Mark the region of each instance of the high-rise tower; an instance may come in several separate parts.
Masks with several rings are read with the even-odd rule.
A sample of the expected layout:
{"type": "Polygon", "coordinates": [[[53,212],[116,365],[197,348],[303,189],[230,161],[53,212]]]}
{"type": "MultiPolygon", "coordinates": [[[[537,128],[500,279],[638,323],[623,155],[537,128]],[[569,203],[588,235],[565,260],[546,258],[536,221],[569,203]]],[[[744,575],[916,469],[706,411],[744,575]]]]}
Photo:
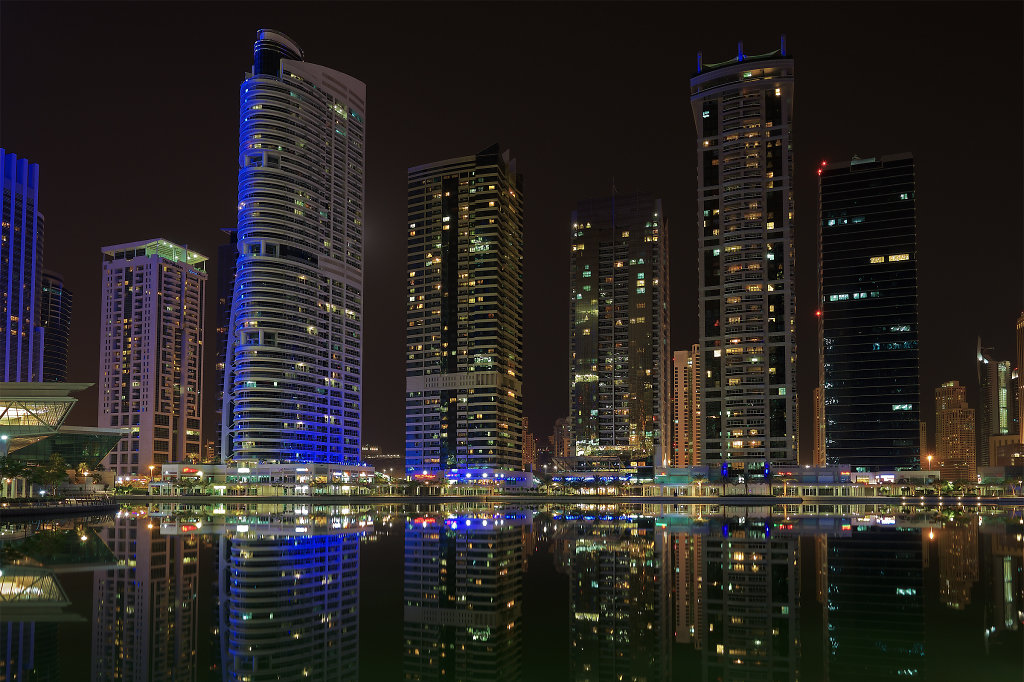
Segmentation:
{"type": "Polygon", "coordinates": [[[966,399],[966,389],[955,380],[941,384],[936,390],[936,422],[935,433],[936,455],[940,464],[941,478],[953,481],[959,480],[974,482],[976,474],[975,410],[968,407],[966,399]]]}
{"type": "Polygon", "coordinates": [[[476,154],[410,168],[408,175],[408,266],[406,436],[406,470],[411,473],[457,468],[522,469],[523,327],[523,181],[509,155],[495,145],[476,154]]]}
{"type": "Polygon", "coordinates": [[[702,464],[701,449],[701,413],[699,400],[701,379],[702,374],[699,362],[700,358],[699,346],[695,343],[690,350],[674,351],[673,358],[672,425],[674,431],[671,467],[683,467],[702,464]]]}
{"type": "Polygon", "coordinates": [[[988,466],[993,463],[990,451],[990,440],[992,436],[1004,436],[1014,433],[1015,425],[1015,401],[1012,366],[1009,360],[1001,361],[993,359],[993,349],[983,346],[979,336],[977,347],[977,373],[979,392],[977,415],[977,458],[978,466],[988,466]]]}
{"type": "Polygon", "coordinates": [[[698,73],[691,80],[691,103],[697,131],[697,196],[699,316],[702,382],[700,403],[704,419],[702,455],[711,468],[729,463],[755,472],[772,464],[796,464],[795,370],[796,366],[792,162],[793,59],[787,56],[783,40],[782,49],[762,55],[745,55],[741,44],[736,58],[717,64],[705,64],[698,57],[698,73]]]}
{"type": "Polygon", "coordinates": [[[68,356],[73,293],[64,286],[63,278],[59,274],[49,271],[44,271],[42,277],[42,293],[40,311],[40,322],[45,331],[45,342],[44,346],[42,380],[49,382],[67,382],[69,357],[68,356]]]}
{"type": "Polygon", "coordinates": [[[636,469],[640,467],[665,466],[670,458],[671,428],[669,423],[671,360],[669,337],[667,234],[660,199],[644,195],[615,195],[609,198],[579,202],[573,214],[570,265],[570,409],[577,467],[584,469],[636,469]]]}
{"type": "Polygon", "coordinates": [[[41,381],[43,372],[43,345],[44,331],[40,323],[41,288],[44,224],[43,215],[38,211],[39,166],[0,148],[0,158],[3,164],[3,190],[0,238],[0,291],[4,292],[3,301],[3,381],[41,381]]]}
{"type": "Polygon", "coordinates": [[[221,458],[226,459],[345,463],[358,463],[360,450],[365,112],[365,84],[345,74],[304,61],[301,49],[290,38],[273,30],[260,30],[255,44],[253,68],[241,84],[237,232],[238,252],[227,341],[221,458]]]}
{"type": "Polygon", "coordinates": [[[1021,438],[1021,442],[1024,443],[1024,312],[1022,312],[1018,318],[1016,324],[1016,356],[1017,388],[1016,402],[1017,416],[1016,427],[1017,431],[1021,438]]]}
{"type": "Polygon", "coordinates": [[[918,468],[920,457],[920,404],[917,293],[917,263],[914,161],[910,153],[824,164],[819,169],[819,301],[818,318],[821,383],[824,392],[825,454],[827,464],[849,466],[864,470],[918,468]]]}
{"type": "Polygon", "coordinates": [[[108,455],[109,468],[122,475],[150,475],[149,467],[199,458],[202,432],[203,326],[205,311],[206,257],[162,238],[105,247],[103,253],[98,420],[100,426],[124,426],[132,430],[108,455]]]}

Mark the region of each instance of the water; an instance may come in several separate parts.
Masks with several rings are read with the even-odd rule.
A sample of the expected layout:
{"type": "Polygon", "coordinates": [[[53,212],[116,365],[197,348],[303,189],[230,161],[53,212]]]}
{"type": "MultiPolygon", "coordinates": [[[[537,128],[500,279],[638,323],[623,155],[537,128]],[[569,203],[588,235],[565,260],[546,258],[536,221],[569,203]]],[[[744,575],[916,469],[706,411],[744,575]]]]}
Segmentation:
{"type": "Polygon", "coordinates": [[[1024,548],[1021,510],[854,507],[827,514],[802,508],[736,509],[654,506],[426,507],[156,506],[121,511],[116,517],[78,519],[4,527],[0,679],[105,680],[633,680],[1024,680],[1024,548]]]}

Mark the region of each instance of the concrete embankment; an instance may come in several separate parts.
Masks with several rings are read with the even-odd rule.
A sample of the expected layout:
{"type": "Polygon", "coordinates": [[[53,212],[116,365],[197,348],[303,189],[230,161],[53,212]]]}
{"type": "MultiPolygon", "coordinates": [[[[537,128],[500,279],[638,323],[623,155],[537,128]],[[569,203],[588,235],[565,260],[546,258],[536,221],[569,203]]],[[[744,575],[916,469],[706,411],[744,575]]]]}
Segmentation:
{"type": "Polygon", "coordinates": [[[111,514],[118,510],[120,503],[116,501],[73,504],[65,504],[17,505],[0,508],[0,520],[19,519],[40,519],[63,516],[79,516],[111,514]]]}

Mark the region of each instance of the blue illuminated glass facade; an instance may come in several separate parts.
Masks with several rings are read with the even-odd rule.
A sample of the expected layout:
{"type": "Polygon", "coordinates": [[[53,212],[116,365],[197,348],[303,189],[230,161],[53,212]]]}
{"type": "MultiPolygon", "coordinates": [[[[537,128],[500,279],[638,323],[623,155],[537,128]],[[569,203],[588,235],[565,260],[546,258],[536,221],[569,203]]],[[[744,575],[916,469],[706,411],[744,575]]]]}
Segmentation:
{"type": "Polygon", "coordinates": [[[825,451],[827,463],[867,470],[918,468],[920,457],[919,436],[920,402],[917,297],[917,262],[914,161],[909,154],[823,165],[819,173],[820,201],[819,260],[820,308],[818,312],[821,361],[820,376],[824,393],[825,451]]]}
{"type": "Polygon", "coordinates": [[[226,333],[221,460],[358,463],[360,455],[362,335],[365,84],[345,74],[304,61],[301,49],[283,33],[261,29],[254,50],[253,70],[241,84],[238,191],[237,258],[226,333]]]}
{"type": "Polygon", "coordinates": [[[296,528],[294,532],[270,534],[244,532],[222,536],[220,541],[219,601],[220,605],[221,658],[225,681],[266,682],[273,680],[358,680],[359,660],[359,558],[361,531],[343,529],[306,536],[307,528],[296,528]]]}
{"type": "Polygon", "coordinates": [[[3,166],[3,190],[0,238],[0,287],[3,291],[3,381],[41,381],[43,373],[43,348],[44,330],[40,323],[44,220],[38,209],[39,165],[0,148],[0,156],[3,166]]]}

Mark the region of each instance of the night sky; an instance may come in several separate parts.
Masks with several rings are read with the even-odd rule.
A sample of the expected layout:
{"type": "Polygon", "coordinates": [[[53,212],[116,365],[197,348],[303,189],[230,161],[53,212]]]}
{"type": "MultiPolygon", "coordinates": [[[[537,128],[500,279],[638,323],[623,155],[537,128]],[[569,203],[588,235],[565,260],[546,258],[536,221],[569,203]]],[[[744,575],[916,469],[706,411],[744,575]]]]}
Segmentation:
{"type": "MultiPolygon", "coordinates": [[[[74,296],[70,381],[97,382],[101,246],[162,236],[209,255],[205,427],[214,436],[215,258],[223,228],[235,225],[239,84],[249,67],[257,28],[281,29],[304,48],[306,59],[347,73],[367,83],[367,172],[363,440],[399,452],[404,444],[404,370],[406,169],[413,165],[474,153],[496,142],[511,149],[526,180],[526,410],[533,431],[542,437],[568,408],[568,256],[570,213],[577,200],[618,192],[646,191],[662,197],[671,247],[672,347],[685,349],[697,340],[695,140],[688,85],[700,49],[709,63],[732,58],[741,39],[748,55],[775,50],[783,33],[796,63],[795,128],[799,375],[805,461],[810,455],[813,386],[816,380],[815,282],[816,166],[821,162],[912,151],[917,164],[922,412],[934,421],[934,386],[958,378],[976,397],[974,351],[979,332],[1001,360],[1014,358],[1014,321],[1024,305],[1022,274],[1022,64],[1022,3],[587,4],[416,4],[176,3],[59,4],[0,2],[1,146],[41,165],[40,205],[46,217],[45,267],[61,272],[74,296]]],[[[83,396],[69,422],[95,425],[96,388],[83,396]]]]}

